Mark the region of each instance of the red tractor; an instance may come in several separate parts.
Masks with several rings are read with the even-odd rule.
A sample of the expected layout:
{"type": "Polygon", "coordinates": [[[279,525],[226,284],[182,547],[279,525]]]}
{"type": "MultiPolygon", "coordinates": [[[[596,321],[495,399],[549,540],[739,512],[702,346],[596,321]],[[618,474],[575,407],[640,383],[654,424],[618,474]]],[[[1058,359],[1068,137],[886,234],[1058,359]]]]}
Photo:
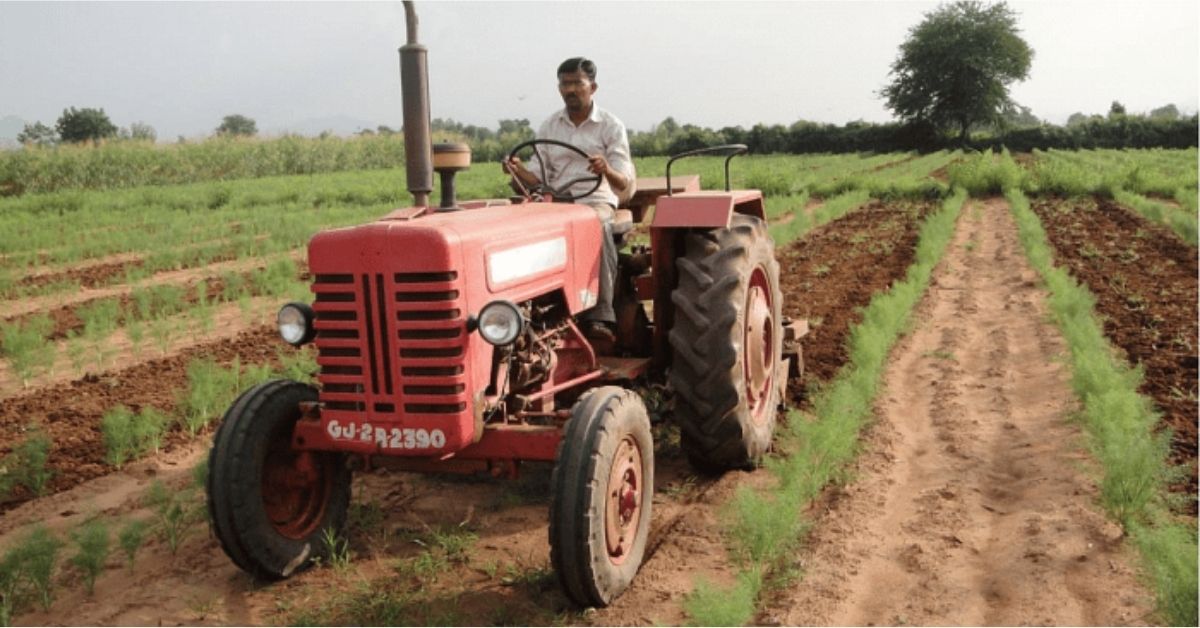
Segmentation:
{"type": "Polygon", "coordinates": [[[744,146],[688,152],[725,154],[725,191],[698,191],[698,177],[672,187],[669,161],[665,180],[638,180],[639,192],[618,215],[613,236],[620,238],[655,205],[648,246],[632,246],[622,254],[614,304],[619,318],[615,341],[598,345],[581,333],[577,317],[596,303],[602,231],[594,212],[566,190],[534,189],[512,200],[456,202],[452,174],[470,164],[465,147],[450,145],[433,149],[432,166],[442,174],[443,200],[438,208],[421,201],[367,224],[318,233],[308,245],[314,302],[285,304],[277,317],[282,337],[293,345],[316,343],[319,386],[280,380],[253,387],[233,402],[213,440],[207,489],[212,526],[224,550],[240,568],[263,579],[285,578],[328,551],[322,539],[346,521],[352,471],[384,466],[413,471],[515,474],[521,461],[553,461],[549,535],[553,567],[569,597],[583,605],[606,606],[630,584],[642,561],[650,525],[655,462],[650,419],[635,386],[665,384],[672,393],[683,447],[693,465],[707,472],[752,466],[768,449],[788,377],[801,369],[797,340],[805,324],[784,324],[774,244],[767,233],[761,192],[729,189],[728,163],[744,146]]]}

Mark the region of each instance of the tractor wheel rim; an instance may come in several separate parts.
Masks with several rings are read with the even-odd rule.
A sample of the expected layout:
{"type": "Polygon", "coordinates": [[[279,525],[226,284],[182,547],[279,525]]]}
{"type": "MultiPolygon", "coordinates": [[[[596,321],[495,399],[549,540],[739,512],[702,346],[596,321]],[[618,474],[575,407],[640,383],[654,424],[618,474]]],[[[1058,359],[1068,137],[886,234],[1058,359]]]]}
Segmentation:
{"type": "Polygon", "coordinates": [[[774,350],[774,337],[773,304],[768,278],[763,268],[757,267],[753,272],[748,286],[743,345],[745,353],[744,366],[747,398],[752,418],[758,425],[763,423],[771,409],[766,407],[774,381],[777,357],[774,350]]]}
{"type": "Polygon", "coordinates": [[[281,446],[272,447],[263,461],[262,482],[262,499],[269,523],[281,536],[297,540],[303,540],[317,530],[323,520],[332,488],[333,473],[329,461],[310,452],[293,452],[286,442],[281,446]]]}
{"type": "Polygon", "coordinates": [[[610,471],[605,502],[605,529],[606,547],[610,562],[615,565],[621,565],[630,555],[638,532],[641,515],[642,481],[642,452],[631,435],[625,435],[619,444],[615,453],[610,471]]]}

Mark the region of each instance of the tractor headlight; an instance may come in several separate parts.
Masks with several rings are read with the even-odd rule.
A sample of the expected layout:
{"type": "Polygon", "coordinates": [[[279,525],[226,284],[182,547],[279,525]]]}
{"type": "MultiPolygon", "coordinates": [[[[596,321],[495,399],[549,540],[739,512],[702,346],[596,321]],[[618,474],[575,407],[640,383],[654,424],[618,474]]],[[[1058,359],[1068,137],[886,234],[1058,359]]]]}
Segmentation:
{"type": "Polygon", "coordinates": [[[283,340],[294,346],[300,346],[309,342],[315,337],[316,330],[313,324],[315,317],[313,310],[308,304],[297,302],[292,302],[283,306],[279,311],[277,317],[277,323],[280,334],[283,340]]]}
{"type": "Polygon", "coordinates": [[[480,311],[477,324],[481,336],[489,343],[498,346],[508,345],[515,341],[523,329],[524,325],[524,320],[519,309],[511,301],[499,300],[488,304],[480,311]]]}

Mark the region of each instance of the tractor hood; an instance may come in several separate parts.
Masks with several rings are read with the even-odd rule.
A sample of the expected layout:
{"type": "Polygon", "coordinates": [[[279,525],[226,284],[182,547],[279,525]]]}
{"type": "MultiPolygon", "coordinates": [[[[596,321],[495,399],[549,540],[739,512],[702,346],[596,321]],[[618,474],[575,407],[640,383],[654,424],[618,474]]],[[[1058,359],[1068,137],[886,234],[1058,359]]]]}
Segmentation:
{"type": "Polygon", "coordinates": [[[387,275],[454,273],[464,288],[467,311],[475,312],[493,299],[504,298],[517,302],[561,288],[572,313],[594,306],[598,289],[601,228],[593,210],[583,205],[531,203],[446,212],[421,213],[410,209],[397,210],[379,220],[363,225],[326,231],[313,237],[309,245],[309,262],[311,273],[383,273],[387,275]]]}

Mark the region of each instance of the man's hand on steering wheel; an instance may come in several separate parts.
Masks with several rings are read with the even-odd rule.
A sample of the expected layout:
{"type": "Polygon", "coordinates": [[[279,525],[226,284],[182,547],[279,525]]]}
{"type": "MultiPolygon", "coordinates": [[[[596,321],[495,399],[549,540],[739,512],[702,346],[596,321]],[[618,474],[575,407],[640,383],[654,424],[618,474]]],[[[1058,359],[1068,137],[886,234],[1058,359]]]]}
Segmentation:
{"type": "Polygon", "coordinates": [[[502,167],[513,176],[515,182],[527,198],[533,198],[536,193],[549,192],[555,199],[569,202],[589,196],[599,188],[604,179],[604,173],[608,168],[607,161],[601,156],[592,157],[576,146],[556,140],[548,139],[534,139],[522,143],[513,148],[502,162],[502,167]],[[537,150],[536,146],[542,144],[562,147],[572,151],[588,161],[588,168],[595,176],[580,177],[554,187],[547,183],[546,159],[537,150]],[[522,148],[533,147],[538,156],[541,178],[535,183],[531,183],[527,177],[535,179],[538,178],[526,169],[517,154],[522,148]],[[571,188],[578,183],[592,183],[592,187],[582,194],[571,194],[571,188]],[[599,159],[599,165],[595,160],[599,159]]]}

